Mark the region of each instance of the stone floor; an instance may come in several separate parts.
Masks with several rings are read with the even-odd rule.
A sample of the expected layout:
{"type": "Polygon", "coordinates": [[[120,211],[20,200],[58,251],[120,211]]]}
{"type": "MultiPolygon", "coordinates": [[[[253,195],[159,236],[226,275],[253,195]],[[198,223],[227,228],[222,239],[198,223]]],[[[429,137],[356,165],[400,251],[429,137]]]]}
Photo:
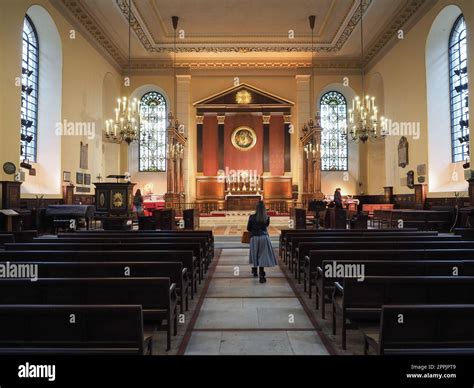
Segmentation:
{"type": "Polygon", "coordinates": [[[194,312],[191,322],[188,326],[178,353],[189,355],[325,355],[329,354],[315,327],[283,273],[279,267],[267,269],[267,283],[261,284],[250,273],[247,248],[224,248],[211,269],[205,288],[200,296],[199,306],[194,312]]]}

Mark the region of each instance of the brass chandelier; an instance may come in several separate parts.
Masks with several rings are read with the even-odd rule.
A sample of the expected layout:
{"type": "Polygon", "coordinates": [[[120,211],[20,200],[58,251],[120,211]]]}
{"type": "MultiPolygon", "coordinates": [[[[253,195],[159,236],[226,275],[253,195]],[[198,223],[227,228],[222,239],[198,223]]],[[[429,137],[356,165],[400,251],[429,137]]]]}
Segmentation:
{"type": "MultiPolygon", "coordinates": [[[[140,126],[140,102],[135,98],[128,97],[117,98],[118,107],[115,110],[115,119],[109,119],[105,121],[106,127],[104,132],[105,138],[112,142],[119,143],[125,142],[128,145],[138,141],[140,126]]],[[[129,29],[128,40],[128,83],[130,86],[131,58],[131,0],[129,0],[128,7],[128,25],[129,29]]]]}
{"type": "MultiPolygon", "coordinates": [[[[364,143],[368,140],[374,141],[385,136],[382,131],[378,131],[379,124],[378,119],[378,108],[375,102],[375,97],[371,96],[365,94],[364,79],[364,63],[363,18],[363,0],[360,0],[360,16],[361,24],[360,28],[361,32],[361,68],[362,90],[362,97],[356,96],[352,102],[352,109],[349,109],[349,119],[348,138],[352,141],[356,143],[360,142],[364,143]]],[[[384,118],[382,116],[382,123],[384,122],[384,118]]]]}

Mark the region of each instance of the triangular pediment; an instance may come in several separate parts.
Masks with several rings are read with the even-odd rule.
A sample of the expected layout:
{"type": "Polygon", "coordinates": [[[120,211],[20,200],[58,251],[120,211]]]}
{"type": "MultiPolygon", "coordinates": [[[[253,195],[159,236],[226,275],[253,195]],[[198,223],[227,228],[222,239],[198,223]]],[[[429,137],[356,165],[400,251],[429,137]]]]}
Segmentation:
{"type": "Polygon", "coordinates": [[[211,96],[196,102],[193,104],[196,108],[223,107],[240,107],[258,106],[263,108],[266,107],[271,107],[275,108],[279,106],[283,108],[290,108],[295,104],[291,101],[262,90],[245,83],[243,83],[220,92],[211,96]]]}

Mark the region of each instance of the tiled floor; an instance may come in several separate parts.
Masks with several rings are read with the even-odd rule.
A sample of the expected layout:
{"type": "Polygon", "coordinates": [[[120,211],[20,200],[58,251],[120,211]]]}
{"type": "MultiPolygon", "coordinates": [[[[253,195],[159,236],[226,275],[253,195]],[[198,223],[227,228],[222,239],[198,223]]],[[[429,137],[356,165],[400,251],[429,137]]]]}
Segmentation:
{"type": "Polygon", "coordinates": [[[248,249],[224,248],[216,264],[206,292],[203,296],[202,304],[190,333],[184,354],[189,355],[327,355],[328,353],[312,323],[279,267],[267,269],[267,283],[261,284],[251,276],[248,261],[248,249]]]}

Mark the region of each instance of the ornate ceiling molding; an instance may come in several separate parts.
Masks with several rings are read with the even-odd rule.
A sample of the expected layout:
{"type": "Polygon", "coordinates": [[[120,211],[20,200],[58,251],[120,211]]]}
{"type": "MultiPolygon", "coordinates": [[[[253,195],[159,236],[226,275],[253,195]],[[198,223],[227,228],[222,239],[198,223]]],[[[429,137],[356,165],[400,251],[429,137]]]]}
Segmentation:
{"type": "MultiPolygon", "coordinates": [[[[292,69],[304,68],[311,69],[311,62],[305,61],[248,61],[244,62],[224,61],[183,61],[176,63],[176,68],[187,69],[273,69],[283,69],[294,68],[292,69]]],[[[339,60],[321,61],[315,62],[315,69],[361,69],[361,61],[339,60]]],[[[132,61],[131,66],[132,70],[173,69],[173,63],[168,61],[144,60],[140,61],[132,61]]]]}
{"type": "Polygon", "coordinates": [[[126,58],[117,45],[113,43],[113,41],[106,33],[99,23],[94,18],[84,7],[79,0],[61,0],[62,3],[101,46],[122,68],[126,62],[126,58]]]}
{"type": "Polygon", "coordinates": [[[396,16],[385,30],[378,37],[374,44],[370,46],[364,58],[364,65],[370,62],[392,39],[397,36],[399,30],[401,30],[414,15],[424,7],[428,8],[434,7],[435,2],[427,0],[409,0],[405,6],[396,16]]]}
{"type": "MultiPolygon", "coordinates": [[[[312,45],[304,42],[288,44],[288,38],[279,42],[243,43],[213,42],[208,44],[196,43],[186,43],[180,42],[175,51],[181,53],[266,53],[270,52],[274,53],[289,52],[312,52],[312,45]]],[[[135,13],[139,14],[138,10],[133,6],[130,19],[133,30],[145,49],[151,53],[170,53],[174,52],[173,44],[162,42],[152,42],[150,37],[146,30],[138,20],[135,13]]],[[[354,12],[343,31],[338,37],[337,31],[334,38],[336,42],[320,42],[315,44],[315,52],[331,53],[339,51],[344,45],[351,35],[360,20],[361,15],[360,8],[356,7],[354,12]]],[[[115,0],[124,17],[128,23],[129,11],[127,0],[115,0]]],[[[363,14],[365,14],[373,0],[363,0],[363,14]]],[[[343,21],[347,20],[347,14],[343,21]]]]}
{"type": "MultiPolygon", "coordinates": [[[[295,43],[291,45],[286,42],[274,43],[231,44],[227,43],[197,44],[186,44],[180,43],[177,47],[177,51],[181,53],[279,53],[286,52],[290,53],[311,52],[311,46],[304,42],[295,43]]],[[[85,7],[82,0],[53,0],[60,3],[64,12],[65,8],[82,26],[106,53],[123,69],[127,66],[126,56],[85,7]]],[[[398,30],[402,29],[415,14],[420,14],[422,9],[427,9],[432,6],[432,0],[407,0],[404,4],[389,25],[378,35],[373,44],[368,47],[363,62],[365,66],[380,53],[396,36],[398,30]]],[[[183,61],[176,64],[179,68],[200,69],[226,69],[230,68],[247,69],[311,68],[310,61],[300,60],[290,61],[286,60],[276,61],[245,61],[205,60],[203,61],[183,61]]],[[[345,19],[350,18],[341,34],[337,35],[333,43],[319,43],[315,45],[315,51],[323,53],[334,53],[340,51],[360,22],[361,12],[358,6],[351,16],[347,15],[345,19]]],[[[168,53],[173,52],[173,45],[168,43],[157,47],[140,23],[141,17],[132,2],[131,24],[133,30],[145,49],[151,53],[168,53]]],[[[320,69],[348,69],[361,68],[360,59],[350,58],[342,58],[332,60],[316,59],[315,68],[320,69]]],[[[172,68],[170,63],[161,59],[132,60],[132,68],[136,70],[145,69],[161,69],[172,68]]],[[[128,22],[128,8],[125,0],[114,0],[128,22]]],[[[374,0],[363,0],[363,13],[365,13],[374,0]]]]}

